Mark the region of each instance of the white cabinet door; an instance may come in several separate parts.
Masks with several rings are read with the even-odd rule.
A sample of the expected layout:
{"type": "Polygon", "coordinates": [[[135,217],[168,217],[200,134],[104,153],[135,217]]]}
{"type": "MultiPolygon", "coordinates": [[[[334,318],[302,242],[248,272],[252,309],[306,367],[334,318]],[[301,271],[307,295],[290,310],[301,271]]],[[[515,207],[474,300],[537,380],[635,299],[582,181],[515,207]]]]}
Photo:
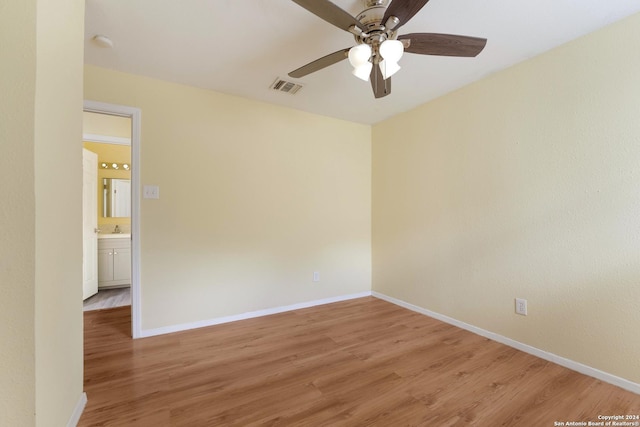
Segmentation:
{"type": "Polygon", "coordinates": [[[100,283],[113,281],[113,249],[99,249],[98,252],[98,279],[100,283]]]}
{"type": "Polygon", "coordinates": [[[131,252],[130,248],[115,248],[113,251],[113,280],[118,281],[122,280],[130,282],[131,274],[131,252]]]}
{"type": "Polygon", "coordinates": [[[129,238],[103,238],[99,240],[98,247],[99,285],[100,289],[115,287],[120,287],[131,284],[131,243],[129,238]]]}

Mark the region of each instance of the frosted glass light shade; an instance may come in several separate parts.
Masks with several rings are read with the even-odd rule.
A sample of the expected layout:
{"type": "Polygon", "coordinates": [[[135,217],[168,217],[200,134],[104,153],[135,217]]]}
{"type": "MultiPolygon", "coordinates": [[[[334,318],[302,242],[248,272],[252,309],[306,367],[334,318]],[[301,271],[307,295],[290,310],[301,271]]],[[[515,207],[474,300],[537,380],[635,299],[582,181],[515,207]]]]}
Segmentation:
{"type": "Polygon", "coordinates": [[[404,48],[402,42],[398,40],[385,40],[380,46],[379,51],[383,59],[387,60],[391,62],[398,62],[401,58],[404,52],[404,48]]]}
{"type": "Polygon", "coordinates": [[[372,67],[372,63],[369,61],[372,53],[371,47],[366,44],[360,44],[350,48],[348,57],[350,63],[354,68],[353,75],[363,80],[368,81],[372,67]]]}
{"type": "Polygon", "coordinates": [[[355,68],[369,62],[372,52],[371,47],[366,44],[358,44],[350,49],[348,56],[351,65],[355,68]]]}
{"type": "Polygon", "coordinates": [[[402,68],[395,62],[391,62],[388,60],[382,60],[379,65],[382,75],[385,80],[393,75],[402,68]]]}
{"type": "Polygon", "coordinates": [[[380,45],[379,52],[383,59],[380,63],[380,69],[385,80],[397,72],[401,68],[398,64],[398,62],[402,57],[404,50],[402,42],[398,40],[386,40],[380,45]]]}
{"type": "Polygon", "coordinates": [[[353,75],[365,81],[368,81],[369,79],[373,64],[369,62],[367,62],[355,68],[354,68],[352,72],[353,75]]]}

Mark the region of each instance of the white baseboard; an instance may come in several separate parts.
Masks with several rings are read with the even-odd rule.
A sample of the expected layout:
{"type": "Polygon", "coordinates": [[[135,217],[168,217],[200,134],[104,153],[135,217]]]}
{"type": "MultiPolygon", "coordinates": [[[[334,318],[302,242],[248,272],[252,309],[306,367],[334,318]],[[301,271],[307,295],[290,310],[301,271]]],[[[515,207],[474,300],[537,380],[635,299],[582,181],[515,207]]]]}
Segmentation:
{"type": "Polygon", "coordinates": [[[371,296],[371,290],[359,293],[339,296],[289,305],[243,313],[239,314],[200,321],[169,326],[158,328],[142,330],[139,338],[149,337],[215,325],[242,320],[274,314],[301,309],[321,305],[353,299],[371,296]]]}
{"type": "Polygon", "coordinates": [[[372,296],[425,315],[498,342],[567,368],[592,377],[640,395],[640,384],[632,382],[628,380],[566,358],[553,354],[489,331],[480,328],[418,306],[406,302],[377,292],[371,292],[372,296]]]}
{"type": "Polygon", "coordinates": [[[66,427],[76,427],[87,403],[87,396],[85,392],[83,392],[80,397],[68,422],[66,427]]]}

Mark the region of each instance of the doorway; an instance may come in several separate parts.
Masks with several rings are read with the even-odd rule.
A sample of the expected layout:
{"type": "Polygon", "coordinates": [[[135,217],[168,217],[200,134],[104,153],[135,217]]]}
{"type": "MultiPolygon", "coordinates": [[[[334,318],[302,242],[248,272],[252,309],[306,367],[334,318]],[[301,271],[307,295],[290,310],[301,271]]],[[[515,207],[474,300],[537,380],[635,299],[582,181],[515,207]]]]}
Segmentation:
{"type": "MultiPolygon", "coordinates": [[[[94,243],[90,240],[95,239],[97,248],[95,262],[97,269],[98,294],[86,301],[94,300],[102,293],[101,301],[113,294],[116,301],[108,304],[126,304],[130,299],[131,307],[131,334],[134,339],[140,337],[140,249],[140,174],[139,170],[140,132],[140,110],[136,108],[90,101],[84,101],[85,122],[91,122],[91,126],[86,126],[83,135],[83,149],[98,153],[97,170],[97,199],[95,204],[98,223],[94,229],[85,223],[84,230],[85,247],[91,248],[94,243]],[[109,131],[104,129],[105,125],[119,127],[120,130],[109,131]]],[[[83,286],[85,296],[93,292],[90,281],[83,286]]],[[[85,279],[93,275],[85,272],[85,279]]],[[[85,259],[92,254],[85,253],[85,259]]]]}

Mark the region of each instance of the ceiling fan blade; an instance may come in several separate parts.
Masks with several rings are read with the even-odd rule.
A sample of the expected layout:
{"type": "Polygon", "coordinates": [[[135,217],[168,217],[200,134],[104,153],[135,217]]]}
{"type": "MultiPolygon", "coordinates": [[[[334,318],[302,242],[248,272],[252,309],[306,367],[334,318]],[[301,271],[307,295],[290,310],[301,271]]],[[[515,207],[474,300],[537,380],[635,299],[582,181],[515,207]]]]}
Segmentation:
{"type": "Polygon", "coordinates": [[[397,40],[410,40],[410,46],[405,48],[405,52],[417,54],[446,56],[467,57],[475,57],[484,49],[487,39],[466,36],[445,34],[429,33],[413,33],[399,36],[397,40]]]}
{"type": "Polygon", "coordinates": [[[373,91],[375,98],[381,98],[390,94],[391,92],[391,77],[385,80],[383,77],[378,64],[374,64],[370,75],[370,79],[373,91]]]}
{"type": "Polygon", "coordinates": [[[351,26],[356,26],[365,32],[366,29],[361,23],[348,13],[330,1],[326,0],[292,0],[296,3],[310,12],[341,29],[348,31],[351,26]]]}
{"type": "Polygon", "coordinates": [[[287,74],[291,77],[296,78],[300,78],[334,64],[343,60],[347,58],[350,48],[346,48],[335,52],[318,59],[307,64],[287,74]]]}
{"type": "Polygon", "coordinates": [[[420,11],[429,0],[392,0],[383,17],[382,24],[386,23],[389,17],[394,16],[399,19],[399,24],[393,29],[396,30],[409,21],[414,15],[420,11]]]}

